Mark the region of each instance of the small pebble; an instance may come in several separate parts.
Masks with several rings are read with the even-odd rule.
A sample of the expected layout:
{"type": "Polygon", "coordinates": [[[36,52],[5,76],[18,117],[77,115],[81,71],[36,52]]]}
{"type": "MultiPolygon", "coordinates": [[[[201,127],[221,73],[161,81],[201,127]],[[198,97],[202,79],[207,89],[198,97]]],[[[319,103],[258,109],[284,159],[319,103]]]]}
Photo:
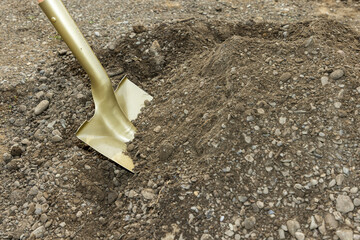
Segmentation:
{"type": "Polygon", "coordinates": [[[48,100],[44,100],[42,101],[35,107],[34,111],[35,115],[39,115],[47,109],[49,105],[49,101],[48,100]]]}
{"type": "Polygon", "coordinates": [[[333,71],[330,75],[330,76],[333,80],[337,80],[341,78],[344,74],[344,71],[341,69],[340,69],[333,71]]]}

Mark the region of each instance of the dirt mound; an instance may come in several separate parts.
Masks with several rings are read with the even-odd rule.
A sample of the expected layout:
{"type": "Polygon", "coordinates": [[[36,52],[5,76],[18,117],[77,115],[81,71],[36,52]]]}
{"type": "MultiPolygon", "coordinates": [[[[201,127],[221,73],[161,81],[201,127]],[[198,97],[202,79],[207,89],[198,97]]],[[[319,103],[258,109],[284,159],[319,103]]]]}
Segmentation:
{"type": "MultiPolygon", "coordinates": [[[[137,34],[129,34],[108,50],[96,51],[109,72],[115,85],[124,74],[155,97],[134,123],[138,130],[135,140],[127,146],[136,166],[135,175],[130,174],[82,144],[74,136],[75,129],[94,113],[87,79],[70,53],[61,52],[59,57],[66,63],[47,66],[48,71],[39,71],[39,80],[42,84],[29,90],[37,101],[48,99],[52,103],[42,115],[35,115],[25,107],[8,109],[15,132],[19,135],[24,121],[33,131],[24,135],[35,144],[28,147],[26,142],[16,139],[8,144],[22,147],[21,157],[3,164],[8,178],[16,177],[20,183],[30,187],[15,193],[11,189],[4,192],[5,198],[21,203],[27,212],[35,200],[36,209],[46,199],[47,207],[55,210],[46,212],[50,219],[57,219],[46,228],[55,228],[58,236],[67,237],[115,239],[194,239],[198,236],[202,239],[237,238],[244,237],[253,239],[278,238],[280,232],[286,230],[286,239],[296,233],[316,237],[332,235],[335,229],[321,230],[322,216],[339,209],[333,194],[345,192],[354,199],[358,193],[350,193],[350,186],[358,185],[357,165],[359,157],[358,144],[360,53],[359,34],[346,25],[325,18],[320,20],[287,24],[245,22],[241,23],[201,22],[189,19],[171,24],[164,24],[137,34]],[[301,223],[302,232],[290,229],[287,221],[294,218],[301,223]],[[37,178],[39,187],[34,189],[35,182],[28,183],[40,170],[45,173],[37,178]],[[65,221],[70,232],[56,228],[65,221]],[[317,227],[308,227],[315,215],[317,227]],[[64,94],[50,94],[52,90],[64,94]],[[29,169],[24,173],[18,169],[29,169]]],[[[23,96],[17,105],[26,105],[28,93],[20,87],[5,95],[4,103],[11,103],[14,93],[23,96]]],[[[37,229],[30,225],[25,220],[19,225],[23,229],[37,229]]],[[[349,217],[358,225],[358,212],[349,217]]],[[[346,224],[339,220],[341,226],[346,224]]]]}
{"type": "MultiPolygon", "coordinates": [[[[212,236],[218,235],[223,223],[218,221],[223,215],[229,224],[237,218],[245,219],[255,215],[258,227],[251,232],[258,238],[262,238],[281,225],[281,221],[269,222],[274,212],[278,220],[296,217],[305,222],[315,212],[292,212],[292,208],[310,209],[313,203],[311,199],[326,199],[331,191],[324,182],[316,186],[309,185],[310,180],[317,175],[330,179],[335,166],[343,161],[339,154],[337,139],[345,135],[348,146],[357,146],[356,108],[357,88],[359,84],[359,35],[340,23],[324,19],[319,21],[278,26],[273,24],[251,24],[234,26],[232,36],[187,60],[167,76],[151,80],[152,85],[157,87],[146,89],[155,95],[155,99],[134,124],[140,129],[136,139],[130,146],[137,166],[133,182],[126,188],[141,191],[140,180],[149,179],[160,185],[157,202],[158,226],[168,226],[167,231],[171,230],[169,222],[177,224],[184,237],[195,236],[207,229],[212,236]],[[346,73],[338,79],[330,74],[339,68],[346,73]],[[286,202],[293,197],[301,199],[295,206],[287,206],[286,202]],[[190,222],[193,228],[180,228],[190,222]],[[264,208],[257,206],[258,201],[265,204],[264,208]],[[284,196],[285,189],[291,193],[284,196]],[[245,196],[247,200],[243,201],[240,196],[245,196]],[[309,174],[315,168],[317,173],[309,174]]],[[[356,160],[350,152],[341,152],[352,158],[346,168],[353,169],[356,160]]],[[[154,236],[162,236],[163,230],[157,230],[154,236]]]]}

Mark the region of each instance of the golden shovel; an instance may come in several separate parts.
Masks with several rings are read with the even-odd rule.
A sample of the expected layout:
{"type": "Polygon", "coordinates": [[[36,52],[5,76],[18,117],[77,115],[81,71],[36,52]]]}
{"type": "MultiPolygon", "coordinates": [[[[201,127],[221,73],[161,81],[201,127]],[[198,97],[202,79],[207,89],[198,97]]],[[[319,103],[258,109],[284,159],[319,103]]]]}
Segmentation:
{"type": "Polygon", "coordinates": [[[90,76],[92,93],[95,105],[95,114],[89,121],[85,121],[76,133],[77,137],[97,151],[132,172],[134,165],[130,157],[124,154],[126,150],[126,142],[133,140],[136,129],[130,121],[135,119],[143,106],[146,100],[151,101],[152,97],[125,77],[121,81],[115,92],[112,87],[111,82],[106,72],[78,28],[63,4],[60,0],[39,0],[39,5],[86,72],[90,76]]]}

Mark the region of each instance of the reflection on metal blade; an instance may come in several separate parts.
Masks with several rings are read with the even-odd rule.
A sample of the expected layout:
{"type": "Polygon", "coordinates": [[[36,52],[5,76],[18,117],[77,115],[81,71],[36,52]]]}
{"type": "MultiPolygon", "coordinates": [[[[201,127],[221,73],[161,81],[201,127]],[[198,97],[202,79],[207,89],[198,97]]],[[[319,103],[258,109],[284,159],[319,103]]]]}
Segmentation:
{"type": "Polygon", "coordinates": [[[143,90],[133,83],[125,76],[121,81],[116,90],[115,91],[115,95],[118,103],[124,113],[130,121],[132,121],[136,119],[141,110],[141,108],[145,106],[144,102],[146,101],[150,101],[154,98],[151,96],[143,90]]]}

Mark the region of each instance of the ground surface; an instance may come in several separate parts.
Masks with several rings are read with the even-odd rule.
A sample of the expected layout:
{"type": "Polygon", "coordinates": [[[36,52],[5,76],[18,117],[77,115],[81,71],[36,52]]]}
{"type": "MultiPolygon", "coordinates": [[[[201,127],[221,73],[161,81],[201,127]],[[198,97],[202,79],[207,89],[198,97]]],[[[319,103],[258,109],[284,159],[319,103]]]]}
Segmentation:
{"type": "Polygon", "coordinates": [[[360,239],[359,147],[360,95],[360,1],[274,1],[270,0],[248,1],[223,0],[179,1],[113,1],[77,0],[64,2],[110,75],[115,85],[124,75],[155,97],[134,123],[138,130],[135,140],[127,146],[136,166],[134,174],[129,173],[81,143],[74,135],[81,123],[93,115],[93,106],[88,78],[34,1],[20,3],[4,0],[0,6],[0,122],[0,239],[202,239],[360,239]],[[33,111],[43,99],[50,105],[37,116],[33,111]]]}

